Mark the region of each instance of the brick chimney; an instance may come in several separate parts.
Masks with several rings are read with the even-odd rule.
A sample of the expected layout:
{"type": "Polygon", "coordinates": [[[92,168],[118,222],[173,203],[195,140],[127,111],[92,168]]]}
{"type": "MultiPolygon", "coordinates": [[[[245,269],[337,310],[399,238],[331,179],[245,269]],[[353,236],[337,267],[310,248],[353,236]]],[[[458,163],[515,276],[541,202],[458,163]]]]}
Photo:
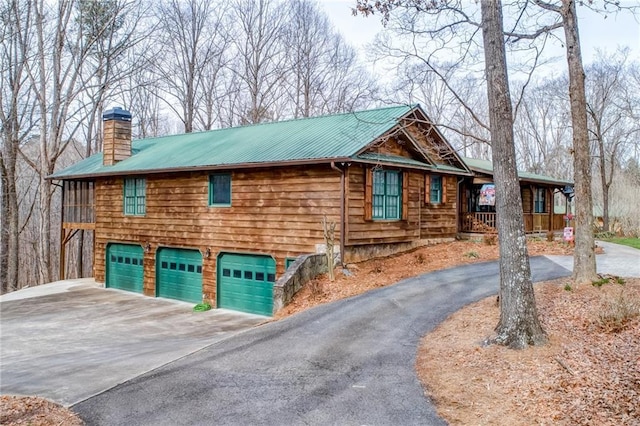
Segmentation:
{"type": "Polygon", "coordinates": [[[131,113],[118,107],[103,112],[103,165],[110,166],[131,156],[131,113]]]}

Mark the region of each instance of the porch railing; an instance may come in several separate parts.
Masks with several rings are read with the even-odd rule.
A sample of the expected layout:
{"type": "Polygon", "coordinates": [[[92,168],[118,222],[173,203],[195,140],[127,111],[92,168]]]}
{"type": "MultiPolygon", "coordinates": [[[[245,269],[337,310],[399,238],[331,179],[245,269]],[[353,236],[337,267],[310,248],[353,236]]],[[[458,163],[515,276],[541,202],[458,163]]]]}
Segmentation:
{"type": "Polygon", "coordinates": [[[484,233],[493,233],[497,232],[496,225],[496,212],[468,212],[462,214],[461,232],[484,233]]]}

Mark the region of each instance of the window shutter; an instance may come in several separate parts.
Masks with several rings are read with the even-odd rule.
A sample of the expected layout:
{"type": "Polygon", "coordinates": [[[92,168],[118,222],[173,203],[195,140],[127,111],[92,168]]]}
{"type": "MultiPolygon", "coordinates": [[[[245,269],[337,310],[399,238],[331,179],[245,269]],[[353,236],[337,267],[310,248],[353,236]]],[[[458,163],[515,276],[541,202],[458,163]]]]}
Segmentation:
{"type": "Polygon", "coordinates": [[[408,220],[408,199],[409,193],[408,189],[409,175],[407,172],[403,172],[402,175],[402,220],[408,220]]]}
{"type": "Polygon", "coordinates": [[[373,170],[370,168],[365,168],[365,191],[364,214],[364,220],[368,221],[372,220],[372,192],[373,174],[373,170]]]}
{"type": "Polygon", "coordinates": [[[424,199],[424,203],[426,204],[430,203],[430,175],[426,174],[425,176],[425,180],[424,199]]]}
{"type": "Polygon", "coordinates": [[[441,179],[442,189],[441,187],[442,192],[442,196],[441,203],[444,204],[447,202],[447,178],[444,176],[443,175],[441,179]]]}

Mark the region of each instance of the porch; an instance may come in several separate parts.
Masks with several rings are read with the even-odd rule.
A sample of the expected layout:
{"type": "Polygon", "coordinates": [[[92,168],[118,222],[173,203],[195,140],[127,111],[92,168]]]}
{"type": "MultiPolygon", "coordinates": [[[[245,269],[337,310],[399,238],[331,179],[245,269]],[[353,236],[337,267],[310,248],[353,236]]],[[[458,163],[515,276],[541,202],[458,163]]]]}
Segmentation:
{"type": "MultiPolygon", "coordinates": [[[[463,212],[460,217],[460,221],[459,232],[466,233],[497,233],[497,214],[494,212],[463,212]]],[[[536,233],[550,231],[561,231],[565,226],[564,214],[542,213],[524,213],[525,233],[536,233]]]]}

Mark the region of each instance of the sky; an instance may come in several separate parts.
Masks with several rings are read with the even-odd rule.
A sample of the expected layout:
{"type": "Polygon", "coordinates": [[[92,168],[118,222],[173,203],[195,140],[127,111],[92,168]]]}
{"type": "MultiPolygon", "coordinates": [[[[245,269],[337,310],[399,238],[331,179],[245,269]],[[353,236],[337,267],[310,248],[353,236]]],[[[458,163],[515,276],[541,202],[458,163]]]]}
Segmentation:
{"type": "MultiPolygon", "coordinates": [[[[578,7],[579,27],[583,59],[585,66],[595,59],[597,49],[610,53],[614,52],[619,47],[630,47],[631,59],[640,60],[640,16],[636,18],[627,12],[616,14],[610,14],[605,17],[597,14],[584,7],[578,7]]],[[[357,0],[319,0],[319,4],[325,11],[334,25],[353,46],[359,49],[362,59],[366,60],[366,45],[374,40],[376,34],[383,29],[379,15],[366,18],[362,16],[353,16],[351,11],[357,0]]],[[[566,68],[566,59],[564,59],[564,48],[556,41],[552,55],[561,61],[566,68]]],[[[621,1],[623,6],[635,5],[640,6],[640,0],[621,1]]],[[[562,40],[564,36],[560,29],[558,35],[562,40]]]]}

